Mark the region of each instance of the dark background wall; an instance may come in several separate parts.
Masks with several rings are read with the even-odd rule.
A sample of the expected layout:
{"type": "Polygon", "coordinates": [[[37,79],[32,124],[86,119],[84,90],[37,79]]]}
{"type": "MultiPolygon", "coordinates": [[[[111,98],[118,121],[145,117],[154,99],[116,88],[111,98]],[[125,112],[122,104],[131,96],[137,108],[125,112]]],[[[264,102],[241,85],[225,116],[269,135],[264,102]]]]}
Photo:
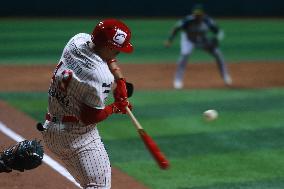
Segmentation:
{"type": "Polygon", "coordinates": [[[19,0],[10,1],[6,0],[2,0],[0,8],[0,16],[80,16],[120,16],[124,17],[135,16],[147,16],[145,17],[154,16],[180,16],[188,14],[191,10],[193,5],[197,3],[202,3],[206,11],[213,16],[284,16],[284,0],[201,0],[203,1],[181,0],[170,1],[162,0],[119,0],[79,0],[75,1],[69,0],[25,0],[27,1],[19,0]]]}

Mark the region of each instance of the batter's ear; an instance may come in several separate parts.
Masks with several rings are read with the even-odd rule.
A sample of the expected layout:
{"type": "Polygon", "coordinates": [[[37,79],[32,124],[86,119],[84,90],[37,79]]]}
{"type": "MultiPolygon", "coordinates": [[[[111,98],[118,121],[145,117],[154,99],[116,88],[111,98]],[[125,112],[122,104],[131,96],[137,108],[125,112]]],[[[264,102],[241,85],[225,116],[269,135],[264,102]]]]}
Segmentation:
{"type": "Polygon", "coordinates": [[[132,83],[126,82],[127,94],[128,98],[132,96],[133,94],[134,89],[134,85],[132,83]]]}

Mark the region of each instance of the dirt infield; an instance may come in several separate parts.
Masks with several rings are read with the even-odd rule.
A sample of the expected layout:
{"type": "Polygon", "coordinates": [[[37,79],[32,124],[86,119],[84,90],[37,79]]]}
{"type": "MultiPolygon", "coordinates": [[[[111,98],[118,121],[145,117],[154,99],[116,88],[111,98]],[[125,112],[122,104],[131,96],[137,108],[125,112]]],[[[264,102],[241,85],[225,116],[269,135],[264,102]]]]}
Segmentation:
{"type": "MultiPolygon", "coordinates": [[[[284,87],[284,79],[283,75],[284,71],[284,63],[262,62],[264,63],[239,63],[229,64],[229,69],[233,79],[233,88],[252,88],[275,87],[284,87]]],[[[54,67],[49,65],[50,66],[0,66],[0,91],[47,91],[49,83],[54,67]]],[[[124,63],[121,67],[128,81],[134,82],[136,89],[172,89],[172,80],[175,69],[175,64],[153,64],[149,65],[141,64],[130,64],[126,65],[124,63]]],[[[188,65],[185,77],[185,89],[204,88],[224,88],[225,86],[220,76],[216,65],[212,63],[204,63],[200,64],[190,64],[188,65]]]]}
{"type": "MultiPolygon", "coordinates": [[[[3,189],[44,189],[74,189],[79,187],[76,186],[51,168],[48,165],[44,164],[36,169],[24,172],[23,173],[15,171],[9,174],[5,173],[0,173],[0,188],[3,189]]],[[[8,105],[8,104],[0,100],[0,121],[6,125],[15,132],[28,139],[35,139],[33,138],[41,139],[41,134],[35,129],[36,121],[31,118],[25,114],[8,105]],[[6,116],[11,115],[13,116],[6,116]]],[[[112,181],[113,189],[123,189],[128,188],[147,189],[143,185],[127,175],[116,168],[112,166],[112,175],[113,173],[112,181]]],[[[6,136],[0,131],[1,142],[0,149],[16,143],[14,141],[6,136]]],[[[54,159],[60,162],[47,148],[44,148],[46,153],[54,159]]]]}
{"type": "MultiPolygon", "coordinates": [[[[229,69],[233,79],[233,84],[231,88],[243,89],[250,88],[255,88],[284,87],[284,63],[266,63],[243,63],[229,64],[229,69]]],[[[0,92],[13,91],[47,91],[54,66],[0,66],[0,92]]],[[[24,189],[46,188],[59,189],[70,189],[77,188],[75,185],[46,165],[45,164],[34,170],[22,173],[18,172],[13,172],[9,174],[3,173],[0,174],[0,183],[1,189],[21,188],[24,189]]],[[[128,81],[133,82],[137,90],[147,89],[151,90],[172,89],[172,80],[176,66],[172,64],[138,65],[130,65],[122,65],[122,69],[128,81]]],[[[211,63],[208,64],[204,63],[202,64],[195,64],[188,65],[185,80],[185,89],[210,88],[226,88],[218,72],[215,64],[211,63]]],[[[26,138],[31,139],[41,137],[34,127],[36,121],[25,114],[9,106],[7,103],[0,101],[0,121],[17,133],[26,138]]],[[[113,189],[126,189],[124,188],[147,189],[143,185],[114,167],[113,170],[113,189]]],[[[0,148],[16,143],[14,141],[0,132],[1,142],[0,148]]],[[[56,159],[47,149],[46,151],[47,154],[56,159]]]]}

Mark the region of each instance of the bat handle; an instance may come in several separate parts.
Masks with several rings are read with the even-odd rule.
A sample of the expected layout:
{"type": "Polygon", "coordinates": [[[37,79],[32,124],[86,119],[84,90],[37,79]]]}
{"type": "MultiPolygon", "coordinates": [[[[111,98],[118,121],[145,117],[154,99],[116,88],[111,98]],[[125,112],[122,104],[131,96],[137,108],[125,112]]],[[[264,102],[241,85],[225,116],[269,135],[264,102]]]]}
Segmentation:
{"type": "Polygon", "coordinates": [[[135,117],[131,110],[127,107],[126,106],[126,110],[131,119],[135,126],[138,130],[143,130],[143,128],[136,118],[135,117]]]}

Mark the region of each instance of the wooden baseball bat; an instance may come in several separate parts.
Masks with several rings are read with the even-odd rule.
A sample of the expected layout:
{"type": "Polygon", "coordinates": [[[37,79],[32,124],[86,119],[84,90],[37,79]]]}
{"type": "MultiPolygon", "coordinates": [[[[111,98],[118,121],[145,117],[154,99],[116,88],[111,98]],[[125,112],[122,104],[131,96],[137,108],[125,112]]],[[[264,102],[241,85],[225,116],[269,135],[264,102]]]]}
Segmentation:
{"type": "Polygon", "coordinates": [[[138,132],[144,143],[147,148],[157,163],[161,169],[167,169],[169,166],[169,162],[161,151],[158,146],[155,142],[146,132],[128,107],[126,107],[126,110],[138,132]]]}

